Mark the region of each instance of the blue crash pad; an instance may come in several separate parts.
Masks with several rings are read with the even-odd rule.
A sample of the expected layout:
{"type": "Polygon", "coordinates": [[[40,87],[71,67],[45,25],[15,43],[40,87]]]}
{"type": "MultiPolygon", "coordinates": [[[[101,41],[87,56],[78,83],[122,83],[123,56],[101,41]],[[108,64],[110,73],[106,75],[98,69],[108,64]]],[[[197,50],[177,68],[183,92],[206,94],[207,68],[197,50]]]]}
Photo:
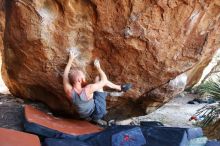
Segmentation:
{"type": "Polygon", "coordinates": [[[196,138],[202,137],[203,136],[203,132],[202,128],[198,127],[196,128],[186,128],[187,135],[189,140],[196,138]]]}
{"type": "Polygon", "coordinates": [[[49,138],[45,139],[45,140],[43,144],[43,146],[92,146],[84,142],[74,139],[58,139],[49,138]]]}
{"type": "Polygon", "coordinates": [[[200,138],[195,138],[190,140],[190,142],[189,146],[205,146],[205,144],[206,144],[208,140],[207,137],[198,137],[200,138]]]}
{"type": "Polygon", "coordinates": [[[184,146],[188,145],[189,141],[187,137],[187,133],[185,129],[184,128],[166,127],[152,127],[147,129],[143,128],[142,127],[142,131],[146,139],[147,143],[145,146],[184,146]]]}
{"type": "Polygon", "coordinates": [[[118,133],[112,135],[112,146],[133,146],[133,145],[137,146],[141,146],[145,144],[146,144],[146,142],[145,137],[144,137],[140,128],[141,127],[137,127],[127,130],[122,131],[118,133]]]}
{"type": "Polygon", "coordinates": [[[205,146],[220,146],[220,141],[216,141],[212,140],[214,141],[208,141],[205,146]]]}
{"type": "MultiPolygon", "coordinates": [[[[146,127],[142,126],[140,127],[143,135],[145,137],[146,143],[144,146],[184,146],[189,144],[189,141],[187,137],[187,133],[185,128],[181,128],[165,127],[146,127]]],[[[112,135],[114,135],[121,132],[121,131],[125,131],[139,126],[113,126],[115,127],[110,127],[107,129],[101,132],[95,136],[91,138],[89,138],[85,141],[92,145],[99,146],[105,145],[106,146],[111,146],[112,144],[112,135]]]]}
{"type": "MultiPolygon", "coordinates": [[[[155,126],[157,127],[133,126],[129,125],[125,126],[119,125],[121,126],[112,126],[98,133],[94,134],[78,136],[74,136],[63,134],[57,134],[56,137],[59,138],[63,138],[61,139],[50,139],[46,141],[45,141],[47,145],[45,146],[57,146],[53,144],[53,142],[62,141],[60,142],[59,142],[59,146],[64,146],[72,144],[70,143],[81,142],[85,142],[82,144],[85,144],[95,146],[104,146],[102,145],[108,146],[117,145],[121,143],[124,139],[127,139],[128,141],[134,139],[131,137],[137,137],[137,135],[140,139],[139,142],[144,146],[185,146],[189,144],[189,140],[188,137],[196,137],[202,133],[196,135],[196,134],[192,132],[198,132],[198,128],[196,131],[196,129],[190,130],[186,128],[170,127],[163,127],[155,126]],[[188,136],[190,135],[194,135],[195,136],[188,136]],[[128,133],[127,136],[126,135],[125,137],[126,133],[128,133]],[[67,141],[64,139],[68,139],[67,141]]],[[[126,143],[122,143],[124,144],[128,144],[130,143],[128,142],[126,143]]]]}
{"type": "MultiPolygon", "coordinates": [[[[71,140],[74,141],[80,142],[80,141],[93,146],[111,146],[114,144],[116,145],[121,142],[124,138],[129,141],[123,144],[129,144],[133,138],[134,137],[141,144],[147,146],[184,146],[189,144],[189,140],[195,138],[199,137],[203,135],[202,130],[198,128],[196,129],[181,128],[175,127],[164,127],[161,123],[155,122],[145,122],[140,125],[142,126],[135,126],[131,125],[123,126],[121,125],[108,127],[107,129],[103,130],[94,125],[84,121],[68,120],[63,120],[44,113],[38,110],[31,107],[25,106],[26,121],[24,127],[26,131],[37,134],[46,138],[54,138],[54,140],[49,140],[53,142],[58,139],[72,139],[67,141],[67,144],[69,144],[71,140]],[[54,122],[48,122],[48,118],[51,121],[56,121],[54,122]],[[62,130],[64,126],[66,129],[62,130]],[[126,133],[129,133],[127,137],[126,133]]],[[[65,140],[62,140],[64,146],[66,145],[65,140]]],[[[47,146],[56,146],[52,144],[47,146]]],[[[58,146],[62,146],[61,144],[58,146]]]]}

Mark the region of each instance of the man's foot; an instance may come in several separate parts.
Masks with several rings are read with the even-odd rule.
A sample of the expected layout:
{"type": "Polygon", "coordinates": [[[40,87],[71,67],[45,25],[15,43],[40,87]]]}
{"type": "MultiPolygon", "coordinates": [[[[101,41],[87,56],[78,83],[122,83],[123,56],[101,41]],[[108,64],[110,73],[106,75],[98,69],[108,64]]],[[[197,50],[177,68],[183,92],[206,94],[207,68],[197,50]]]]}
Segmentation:
{"type": "Polygon", "coordinates": [[[116,125],[116,121],[115,120],[111,120],[109,121],[108,122],[108,126],[111,126],[116,125]]]}
{"type": "Polygon", "coordinates": [[[121,91],[124,91],[125,92],[129,90],[132,86],[132,84],[130,83],[125,83],[127,84],[122,84],[121,87],[121,91]]]}
{"type": "Polygon", "coordinates": [[[108,95],[112,97],[116,97],[123,96],[124,92],[108,92],[108,95]]]}
{"type": "Polygon", "coordinates": [[[92,122],[101,126],[107,126],[107,122],[103,120],[99,119],[100,120],[92,120],[92,122]]]}

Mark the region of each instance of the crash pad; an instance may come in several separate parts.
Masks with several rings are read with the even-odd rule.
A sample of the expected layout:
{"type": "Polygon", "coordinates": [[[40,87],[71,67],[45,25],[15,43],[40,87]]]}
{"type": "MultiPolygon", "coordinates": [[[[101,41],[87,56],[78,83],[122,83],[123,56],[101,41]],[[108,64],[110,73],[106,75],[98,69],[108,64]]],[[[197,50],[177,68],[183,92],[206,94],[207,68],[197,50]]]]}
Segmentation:
{"type": "Polygon", "coordinates": [[[208,141],[205,146],[220,146],[220,141],[210,140],[212,141],[208,141]]]}
{"type": "Polygon", "coordinates": [[[117,133],[112,135],[112,145],[115,146],[119,146],[121,145],[126,146],[130,146],[134,145],[137,146],[141,146],[145,144],[146,144],[146,142],[145,137],[144,137],[140,128],[141,127],[136,127],[131,129],[120,131],[122,132],[117,133]]]}
{"type": "Polygon", "coordinates": [[[91,145],[92,146],[101,146],[106,145],[104,146],[121,145],[132,145],[155,146],[185,146],[189,144],[189,140],[193,138],[194,137],[199,137],[200,133],[198,128],[194,129],[189,128],[169,127],[160,126],[153,124],[153,126],[149,126],[149,124],[148,124],[144,126],[126,125],[113,125],[98,133],[89,136],[82,135],[84,136],[78,137],[63,137],[59,135],[58,137],[54,138],[50,138],[45,140],[45,145],[42,146],[71,146],[71,144],[83,146],[91,145]]]}
{"type": "Polygon", "coordinates": [[[38,137],[35,135],[34,135],[27,133],[17,131],[3,128],[0,128],[0,146],[19,146],[17,145],[24,146],[40,146],[40,142],[38,137]]]}
{"type": "MultiPolygon", "coordinates": [[[[185,146],[189,144],[189,139],[188,141],[187,133],[185,128],[171,127],[162,127],[156,126],[152,127],[146,126],[147,127],[143,126],[123,125],[115,125],[117,126],[112,126],[108,128],[96,135],[92,137],[85,140],[84,142],[86,142],[91,145],[102,146],[102,145],[109,146],[113,145],[114,142],[112,140],[113,135],[117,135],[124,131],[124,132],[136,127],[140,127],[141,131],[140,133],[139,131],[140,136],[142,133],[145,138],[146,144],[142,144],[145,146],[185,146]]],[[[127,137],[125,138],[126,140],[127,138],[127,137]]],[[[128,139],[129,141],[130,139],[130,138],[128,139]]],[[[130,136],[129,137],[133,137],[131,136],[130,136]]]]}
{"type": "Polygon", "coordinates": [[[208,138],[206,137],[198,137],[200,138],[195,138],[190,140],[189,146],[205,146],[206,142],[207,144],[208,138]]]}
{"type": "Polygon", "coordinates": [[[81,120],[67,119],[55,117],[52,115],[47,114],[29,105],[26,105],[25,108],[25,115],[26,123],[25,127],[26,129],[30,128],[27,131],[39,134],[42,134],[35,131],[39,130],[39,127],[45,131],[54,131],[52,132],[53,134],[55,130],[58,133],[62,133],[71,135],[76,136],[90,134],[99,132],[103,129],[101,127],[94,125],[88,122],[89,121],[81,120]],[[29,126],[31,123],[33,125],[29,126]],[[27,124],[29,124],[28,127],[27,124]]]}
{"type": "Polygon", "coordinates": [[[58,139],[49,138],[45,139],[45,140],[42,146],[93,146],[88,144],[88,143],[81,141],[71,138],[65,139],[58,139]]]}
{"type": "Polygon", "coordinates": [[[188,136],[188,140],[194,139],[197,138],[204,136],[203,131],[201,127],[196,127],[192,128],[186,128],[187,136],[188,136]]]}

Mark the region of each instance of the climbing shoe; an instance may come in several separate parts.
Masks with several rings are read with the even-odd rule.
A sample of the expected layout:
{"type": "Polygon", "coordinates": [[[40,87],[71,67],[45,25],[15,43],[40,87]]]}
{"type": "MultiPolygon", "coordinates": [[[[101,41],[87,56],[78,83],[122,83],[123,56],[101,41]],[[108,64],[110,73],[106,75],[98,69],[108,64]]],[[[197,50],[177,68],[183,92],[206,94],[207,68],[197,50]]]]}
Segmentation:
{"type": "Polygon", "coordinates": [[[92,123],[96,124],[103,127],[107,126],[107,122],[103,120],[99,119],[97,120],[92,120],[92,123]]]}
{"type": "Polygon", "coordinates": [[[108,123],[108,126],[112,126],[116,125],[116,120],[110,120],[106,123],[108,123]]]}
{"type": "Polygon", "coordinates": [[[121,87],[121,91],[124,91],[125,92],[129,90],[132,86],[132,84],[130,83],[125,83],[127,84],[122,84],[121,87]]]}
{"type": "Polygon", "coordinates": [[[115,97],[123,96],[124,92],[108,92],[109,97],[110,96],[115,97]]]}

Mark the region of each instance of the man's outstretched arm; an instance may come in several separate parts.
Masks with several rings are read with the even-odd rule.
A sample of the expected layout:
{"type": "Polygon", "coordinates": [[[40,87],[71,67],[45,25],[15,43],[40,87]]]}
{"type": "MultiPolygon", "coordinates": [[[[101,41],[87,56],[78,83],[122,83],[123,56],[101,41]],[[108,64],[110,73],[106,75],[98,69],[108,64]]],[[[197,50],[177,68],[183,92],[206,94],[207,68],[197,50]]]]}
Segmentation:
{"type": "Polygon", "coordinates": [[[63,78],[63,82],[64,90],[67,96],[70,97],[72,89],[72,86],[69,80],[69,71],[70,71],[73,60],[79,55],[77,54],[72,51],[70,51],[70,54],[68,62],[65,68],[63,78]]]}

